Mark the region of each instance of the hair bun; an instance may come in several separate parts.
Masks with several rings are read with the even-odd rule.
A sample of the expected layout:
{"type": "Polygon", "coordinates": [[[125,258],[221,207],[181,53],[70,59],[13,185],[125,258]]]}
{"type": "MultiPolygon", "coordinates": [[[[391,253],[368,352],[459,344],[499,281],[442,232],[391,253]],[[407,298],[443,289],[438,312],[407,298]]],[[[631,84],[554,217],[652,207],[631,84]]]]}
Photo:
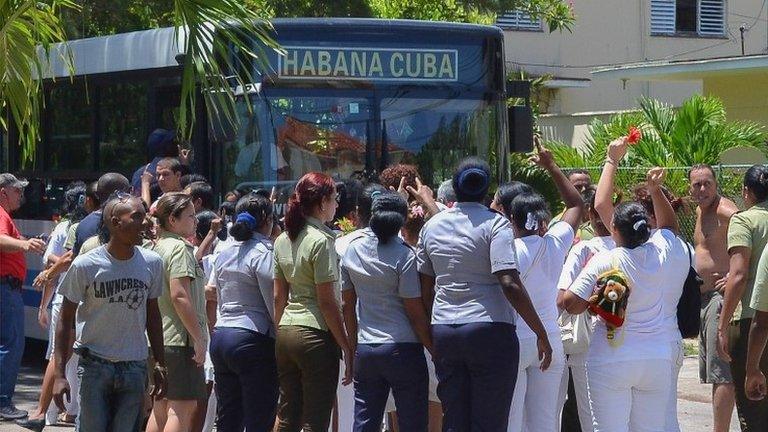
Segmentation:
{"type": "Polygon", "coordinates": [[[479,168],[472,167],[466,169],[459,174],[457,184],[458,182],[458,187],[462,193],[469,195],[478,195],[482,193],[487,189],[489,182],[489,178],[486,172],[479,168]]]}

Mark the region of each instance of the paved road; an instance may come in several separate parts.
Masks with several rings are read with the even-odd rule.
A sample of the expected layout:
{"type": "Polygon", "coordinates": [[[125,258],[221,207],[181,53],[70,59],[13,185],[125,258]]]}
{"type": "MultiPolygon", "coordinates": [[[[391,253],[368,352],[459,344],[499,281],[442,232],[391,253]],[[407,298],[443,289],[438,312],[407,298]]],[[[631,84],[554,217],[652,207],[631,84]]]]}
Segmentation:
{"type": "MultiPolygon", "coordinates": [[[[711,386],[700,384],[698,378],[698,366],[696,357],[687,357],[681,371],[678,395],[678,415],[683,432],[706,432],[712,430],[711,397],[711,386]]],[[[19,408],[32,411],[35,406],[42,377],[40,371],[41,365],[23,367],[20,379],[20,383],[17,389],[16,403],[19,408]]],[[[0,421],[0,432],[21,432],[26,430],[9,423],[0,421]]],[[[45,431],[55,432],[74,431],[72,427],[47,427],[45,431]]],[[[739,430],[734,414],[731,426],[731,432],[738,432],[739,430]]]]}

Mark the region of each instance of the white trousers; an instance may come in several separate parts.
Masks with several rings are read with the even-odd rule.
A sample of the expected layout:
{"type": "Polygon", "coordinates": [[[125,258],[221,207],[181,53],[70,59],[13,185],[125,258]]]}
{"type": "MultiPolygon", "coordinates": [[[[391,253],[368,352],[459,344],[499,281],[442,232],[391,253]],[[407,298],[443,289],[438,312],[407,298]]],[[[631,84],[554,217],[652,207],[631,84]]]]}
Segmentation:
{"type": "MultiPolygon", "coordinates": [[[[80,381],[77,373],[77,369],[79,358],[78,354],[73,353],[68,361],[65,370],[65,376],[71,388],[71,402],[64,400],[67,414],[76,417],[79,413],[79,388],[80,381]]],[[[46,359],[51,360],[55,348],[55,339],[56,325],[60,318],[61,306],[60,302],[54,301],[52,304],[49,327],[49,341],[46,359]]],[[[55,425],[58,421],[58,409],[52,400],[46,413],[46,425],[55,425]]]]}
{"type": "MultiPolygon", "coordinates": [[[[67,363],[65,371],[65,376],[71,388],[70,395],[70,403],[65,396],[64,401],[67,415],[74,416],[79,415],[79,396],[80,380],[77,373],[77,369],[79,360],[79,355],[73,353],[67,363]]],[[[46,413],[46,425],[52,425],[58,423],[58,408],[52,400],[46,413]]]]}
{"type": "Polygon", "coordinates": [[[587,369],[590,403],[593,416],[593,427],[595,432],[666,432],[666,413],[668,408],[673,369],[670,359],[655,359],[651,360],[631,360],[597,364],[587,361],[587,369]]]}
{"type": "Polygon", "coordinates": [[[587,352],[568,355],[566,361],[566,365],[561,382],[560,392],[557,406],[561,411],[568,395],[568,387],[569,377],[572,377],[574,383],[579,419],[582,432],[593,432],[592,421],[592,414],[590,408],[587,379],[586,362],[587,352]]]}
{"type": "Polygon", "coordinates": [[[561,407],[558,403],[560,386],[565,365],[565,356],[559,332],[548,334],[549,340],[553,350],[551,366],[545,371],[540,371],[536,338],[526,338],[520,340],[520,355],[517,380],[510,412],[507,432],[559,432],[560,428],[559,424],[561,407]]]}
{"type": "Polygon", "coordinates": [[[205,432],[211,432],[215,426],[217,406],[217,399],[216,395],[215,384],[213,389],[208,400],[205,420],[202,431],[205,432]]]}
{"type": "Polygon", "coordinates": [[[671,352],[672,382],[670,388],[668,403],[666,413],[666,424],[665,431],[672,432],[679,432],[681,431],[678,420],[677,413],[677,393],[679,374],[683,363],[684,355],[683,343],[682,340],[671,342],[672,349],[671,352]]]}

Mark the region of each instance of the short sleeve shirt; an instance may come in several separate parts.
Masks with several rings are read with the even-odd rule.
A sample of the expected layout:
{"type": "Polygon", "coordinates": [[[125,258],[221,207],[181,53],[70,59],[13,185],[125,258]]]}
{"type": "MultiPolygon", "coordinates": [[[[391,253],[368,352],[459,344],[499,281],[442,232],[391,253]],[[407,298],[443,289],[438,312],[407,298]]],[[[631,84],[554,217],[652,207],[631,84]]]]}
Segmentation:
{"type": "Polygon", "coordinates": [[[64,278],[60,287],[60,293],[70,301],[79,304],[76,315],[76,338],[75,347],[87,347],[93,355],[112,361],[140,361],[147,359],[148,351],[146,336],[146,300],[160,297],[163,287],[163,266],[161,258],[154,252],[138,247],[134,248],[134,256],[127,260],[119,260],[110,255],[106,248],[103,246],[75,258],[64,278]]]}
{"type": "MultiPolygon", "coordinates": [[[[339,278],[338,258],[334,246],[334,233],[316,218],[308,217],[306,226],[293,242],[285,232],[276,239],[274,249],[274,278],[286,281],[289,285],[289,294],[288,303],[281,318],[280,325],[290,325],[305,326],[323,330],[327,330],[327,326],[318,306],[316,290],[316,285],[332,282],[337,282],[339,278]]],[[[338,284],[333,284],[336,289],[338,284]]]]}
{"type": "Polygon", "coordinates": [[[76,236],[76,232],[79,222],[77,222],[70,225],[67,232],[66,239],[64,245],[64,249],[68,251],[73,250],[75,242],[76,236]]]}
{"type": "Polygon", "coordinates": [[[728,229],[728,251],[736,247],[746,247],[750,249],[750,264],[744,292],[741,301],[741,311],[734,316],[734,320],[748,319],[754,317],[754,310],[750,307],[758,266],[763,250],[768,242],[768,201],[753,206],[747,210],[734,214],[731,218],[728,229]]]}
{"type": "Polygon", "coordinates": [[[432,316],[432,324],[461,324],[477,322],[503,322],[514,324],[516,313],[506,297],[494,273],[505,270],[517,269],[515,255],[513,230],[508,220],[498,213],[479,203],[459,202],[451,208],[437,214],[427,221],[420,234],[417,252],[417,272],[435,277],[435,292],[432,316]]]}
{"type": "Polygon", "coordinates": [[[414,343],[418,340],[411,326],[403,304],[403,298],[421,298],[421,291],[416,264],[415,251],[400,238],[393,238],[387,243],[381,243],[370,228],[366,228],[351,242],[341,261],[341,270],[342,290],[354,290],[357,296],[356,310],[358,323],[358,343],[365,344],[390,343],[414,343]]]}
{"type": "Polygon", "coordinates": [[[611,250],[601,252],[594,256],[568,289],[581,298],[587,301],[592,294],[599,275],[614,268],[618,268],[627,276],[630,290],[624,324],[615,336],[620,343],[612,345],[608,343],[606,326],[601,323],[597,325],[590,345],[589,358],[594,364],[628,360],[668,359],[671,354],[671,347],[666,331],[668,308],[673,307],[666,300],[667,286],[671,280],[676,285],[686,278],[681,274],[687,274],[688,257],[683,244],[675,234],[668,230],[662,229],[655,232],[646,243],[633,249],[618,247],[611,250]]]}
{"type": "Polygon", "coordinates": [[[567,290],[592,257],[598,253],[607,250],[615,248],[615,243],[609,235],[602,237],[595,237],[586,241],[582,241],[573,246],[568,254],[562,271],[558,281],[558,288],[561,290],[567,290]]]}
{"type": "MultiPolygon", "coordinates": [[[[516,258],[522,277],[522,281],[528,293],[532,303],[548,333],[559,333],[560,329],[557,323],[558,312],[556,303],[558,290],[557,285],[568,251],[574,240],[574,231],[570,225],[564,222],[555,222],[544,236],[533,235],[515,239],[516,258]]],[[[535,334],[522,319],[517,319],[517,328],[518,338],[534,338],[535,334]]]]}
{"type": "MultiPolygon", "coordinates": [[[[52,232],[45,252],[42,258],[42,264],[44,269],[46,267],[49,257],[54,256],[62,256],[66,251],[64,247],[65,245],[68,232],[72,222],[68,220],[63,220],[58,223],[52,232]]],[[[62,275],[58,275],[55,281],[55,285],[57,288],[64,276],[62,275]]],[[[60,296],[56,296],[57,299],[60,296]]]]}
{"type": "Polygon", "coordinates": [[[193,246],[180,236],[167,232],[163,232],[151,249],[158,253],[163,259],[164,273],[164,287],[163,292],[158,301],[158,305],[162,316],[164,345],[169,346],[189,346],[193,343],[172,302],[170,292],[170,280],[187,277],[191,279],[189,290],[189,295],[202,331],[206,331],[207,317],[206,319],[204,288],[206,280],[202,269],[195,259],[193,246]]]}
{"type": "Polygon", "coordinates": [[[95,235],[98,235],[99,228],[101,224],[102,213],[100,210],[91,213],[84,218],[77,226],[75,234],[75,242],[72,250],[74,251],[75,256],[79,254],[83,243],[89,238],[95,235]]]}
{"type": "Polygon", "coordinates": [[[763,252],[759,261],[753,290],[751,300],[749,305],[752,309],[763,312],[768,312],[768,249],[763,249],[763,252]]]}
{"type": "Polygon", "coordinates": [[[234,241],[214,258],[210,283],[217,288],[218,312],[216,327],[232,327],[250,330],[274,337],[275,333],[273,324],[274,310],[273,283],[273,247],[271,241],[257,233],[253,239],[242,242],[234,241]]]}
{"type": "MultiPolygon", "coordinates": [[[[19,279],[23,282],[26,275],[26,263],[23,251],[9,252],[4,252],[0,251],[0,276],[10,276],[19,279]]],[[[21,235],[11,217],[4,208],[0,207],[0,235],[6,235],[15,239],[20,239],[21,235]]]]}

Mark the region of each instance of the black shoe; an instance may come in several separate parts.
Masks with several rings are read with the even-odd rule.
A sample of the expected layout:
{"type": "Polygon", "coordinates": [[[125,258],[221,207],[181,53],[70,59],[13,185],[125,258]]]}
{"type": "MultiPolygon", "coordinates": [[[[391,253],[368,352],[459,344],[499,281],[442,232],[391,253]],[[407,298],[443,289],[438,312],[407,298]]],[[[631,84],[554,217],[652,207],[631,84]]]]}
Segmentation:
{"type": "Polygon", "coordinates": [[[6,420],[10,420],[21,419],[28,416],[28,412],[26,411],[17,409],[14,405],[9,405],[4,407],[0,408],[0,418],[6,420]]]}
{"type": "Polygon", "coordinates": [[[16,424],[21,427],[37,432],[41,432],[44,429],[46,421],[44,417],[39,419],[33,419],[25,418],[27,419],[16,420],[16,424]]]}

